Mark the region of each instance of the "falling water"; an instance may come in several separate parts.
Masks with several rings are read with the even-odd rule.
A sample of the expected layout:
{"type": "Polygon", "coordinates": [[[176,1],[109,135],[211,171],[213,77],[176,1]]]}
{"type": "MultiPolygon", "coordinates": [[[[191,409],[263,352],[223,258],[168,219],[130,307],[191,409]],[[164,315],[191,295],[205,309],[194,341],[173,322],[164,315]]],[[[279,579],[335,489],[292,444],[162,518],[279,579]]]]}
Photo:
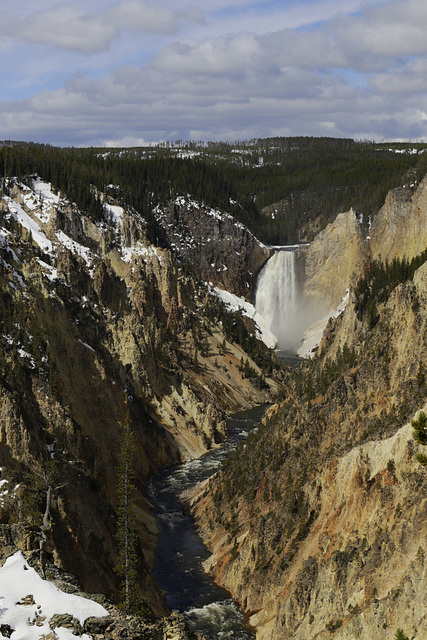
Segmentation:
{"type": "Polygon", "coordinates": [[[304,330],[301,324],[298,288],[298,282],[296,270],[295,250],[279,250],[271,257],[262,269],[258,278],[255,308],[263,317],[269,325],[270,330],[277,338],[279,347],[285,349],[294,349],[301,338],[304,330]]]}

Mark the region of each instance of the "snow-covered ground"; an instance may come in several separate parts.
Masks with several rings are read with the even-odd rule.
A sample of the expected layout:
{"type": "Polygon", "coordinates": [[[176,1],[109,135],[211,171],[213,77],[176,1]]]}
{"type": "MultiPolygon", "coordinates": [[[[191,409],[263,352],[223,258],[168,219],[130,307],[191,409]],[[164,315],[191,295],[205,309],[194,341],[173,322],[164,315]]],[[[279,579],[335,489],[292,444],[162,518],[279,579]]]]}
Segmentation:
{"type": "Polygon", "coordinates": [[[258,337],[270,348],[274,348],[277,343],[277,338],[270,330],[268,324],[264,318],[258,313],[253,305],[244,299],[238,296],[220,288],[214,287],[213,291],[221,298],[228,308],[234,311],[242,310],[244,315],[254,320],[258,330],[258,337]]]}
{"type": "MultiPolygon", "coordinates": [[[[13,640],[37,640],[48,637],[59,640],[74,640],[76,637],[69,628],[57,627],[53,633],[49,623],[54,614],[69,614],[78,620],[82,626],[89,617],[104,617],[109,615],[107,610],[99,604],[89,599],[74,595],[64,593],[51,582],[42,579],[29,565],[21,552],[18,552],[8,558],[0,570],[0,626],[7,625],[13,630],[10,636],[5,636],[0,631],[0,637],[9,637],[13,640]]],[[[80,638],[84,640],[90,640],[90,635],[84,634],[80,638]]]]}

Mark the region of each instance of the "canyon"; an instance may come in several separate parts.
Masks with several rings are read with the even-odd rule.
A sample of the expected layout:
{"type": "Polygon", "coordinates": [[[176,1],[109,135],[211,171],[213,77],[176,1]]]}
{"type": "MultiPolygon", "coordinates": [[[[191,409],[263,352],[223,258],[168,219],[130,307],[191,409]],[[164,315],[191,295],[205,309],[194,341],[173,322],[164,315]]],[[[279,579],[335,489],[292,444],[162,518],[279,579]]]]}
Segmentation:
{"type": "Polygon", "coordinates": [[[152,577],[159,528],[146,492],[149,478],[166,467],[198,458],[227,441],[226,415],[257,405],[271,405],[262,424],[216,474],[193,492],[190,500],[198,531],[212,554],[204,566],[217,583],[227,588],[255,628],[257,640],[312,640],[319,638],[390,640],[399,628],[416,640],[427,636],[425,547],[426,533],[425,469],[414,457],[423,447],[414,441],[412,422],[426,409],[427,268],[425,262],[378,304],[370,319],[356,308],[359,279],[374,274],[378,262],[417,258],[427,247],[427,179],[391,190],[379,211],[366,223],[354,208],[341,213],[312,238],[289,251],[266,246],[230,214],[180,195],[152,209],[157,242],[146,219],[120,198],[118,186],[92,192],[107,214],[101,221],[91,217],[40,175],[10,178],[0,202],[0,285],[2,317],[0,399],[0,563],[22,551],[31,565],[63,588],[97,596],[111,617],[84,629],[95,638],[135,637],[189,639],[184,618],[177,612],[170,618],[165,596],[152,577]],[[143,625],[110,604],[120,599],[116,521],[119,454],[126,417],[130,417],[136,445],[135,472],[139,586],[153,617],[143,625]],[[279,345],[296,350],[311,322],[320,321],[319,339],[295,372],[279,361],[260,338],[265,333],[256,312],[261,310],[279,345]],[[53,525],[43,530],[48,488],[53,525]],[[271,305],[275,286],[284,294],[271,305]],[[46,537],[42,555],[39,536],[46,537]],[[259,300],[257,284],[265,299],[259,300]]]}
{"type": "Polygon", "coordinates": [[[330,317],[312,365],[302,365],[280,401],[271,408],[258,435],[205,490],[192,503],[200,534],[213,554],[204,565],[219,583],[227,587],[249,616],[258,639],[391,638],[400,628],[412,638],[426,637],[426,568],[424,559],[426,531],[425,469],[416,461],[412,422],[426,406],[424,373],[427,353],[427,268],[425,263],[417,269],[412,280],[397,286],[379,310],[374,327],[356,315],[353,287],[368,261],[375,261],[381,252],[389,261],[404,255],[411,260],[426,244],[427,210],[423,205],[427,184],[425,179],[412,196],[400,190],[390,195],[365,237],[353,211],[341,215],[308,246],[297,250],[298,259],[306,262],[305,294],[310,299],[319,295],[332,308],[350,287],[349,301],[338,317],[330,317]],[[420,244],[407,229],[417,229],[421,235],[420,244]]]}
{"type": "MultiPolygon", "coordinates": [[[[236,321],[219,297],[208,289],[222,283],[223,272],[212,272],[209,286],[182,269],[171,251],[152,245],[146,238],[144,220],[110,202],[111,226],[96,225],[70,202],[52,191],[50,185],[35,177],[28,186],[16,180],[1,205],[2,229],[2,304],[3,314],[1,406],[1,464],[3,487],[20,486],[15,491],[5,491],[2,500],[2,523],[24,518],[25,526],[12,529],[15,548],[36,553],[30,531],[36,531],[37,513],[25,513],[25,485],[35,483],[51,460],[62,480],[51,496],[55,525],[49,533],[48,552],[66,571],[76,574],[84,590],[117,597],[115,524],[113,516],[117,500],[117,470],[122,426],[129,411],[137,443],[136,483],[139,488],[137,509],[139,538],[143,553],[139,567],[141,582],[155,612],[166,612],[163,598],[150,576],[156,542],[156,524],[144,493],[147,477],[165,466],[201,455],[227,438],[224,419],[227,413],[271,400],[280,386],[280,366],[254,337],[255,323],[238,318],[239,337],[253,347],[252,356],[231,336],[236,321]],[[272,375],[260,381],[262,370],[255,360],[269,363],[272,375]],[[242,375],[241,360],[248,362],[252,376],[242,375]],[[120,233],[121,244],[111,243],[114,233],[120,233]]],[[[246,247],[247,232],[241,239],[255,263],[270,253],[254,239],[252,252],[246,247]]],[[[218,216],[205,211],[206,225],[218,223],[218,216]]]]}

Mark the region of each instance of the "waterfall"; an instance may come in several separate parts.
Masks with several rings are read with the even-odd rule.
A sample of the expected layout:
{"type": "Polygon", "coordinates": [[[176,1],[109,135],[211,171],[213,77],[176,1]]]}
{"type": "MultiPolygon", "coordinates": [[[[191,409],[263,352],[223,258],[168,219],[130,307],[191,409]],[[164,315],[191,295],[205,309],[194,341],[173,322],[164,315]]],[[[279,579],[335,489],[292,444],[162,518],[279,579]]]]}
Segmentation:
{"type": "Polygon", "coordinates": [[[277,338],[279,347],[286,349],[294,349],[303,335],[298,321],[299,301],[296,269],[295,250],[279,250],[267,262],[262,269],[258,278],[255,304],[257,312],[262,315],[272,332],[277,338]]]}

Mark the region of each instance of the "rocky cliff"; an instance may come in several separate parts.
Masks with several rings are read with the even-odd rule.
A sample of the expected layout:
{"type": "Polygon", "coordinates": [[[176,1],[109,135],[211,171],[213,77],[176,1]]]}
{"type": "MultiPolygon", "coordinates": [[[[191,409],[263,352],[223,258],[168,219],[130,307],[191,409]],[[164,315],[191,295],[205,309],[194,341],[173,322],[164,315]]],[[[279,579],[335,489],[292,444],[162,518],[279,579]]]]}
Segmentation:
{"type": "Polygon", "coordinates": [[[319,233],[310,245],[300,247],[297,251],[298,261],[303,264],[304,280],[304,295],[315,305],[321,304],[328,311],[337,307],[346,293],[355,272],[360,272],[363,264],[369,254],[369,243],[364,239],[361,227],[354,211],[350,210],[337,216],[336,220],[319,233]]]}
{"type": "MultiPolygon", "coordinates": [[[[157,530],[144,495],[146,477],[167,465],[202,454],[226,439],[225,413],[266,401],[279,387],[269,376],[276,365],[271,355],[255,337],[256,326],[229,311],[200,276],[195,277],[182,256],[179,263],[171,250],[148,242],[146,221],[135,211],[121,206],[110,197],[104,196],[105,216],[101,221],[92,219],[35,175],[25,183],[10,180],[0,206],[0,293],[1,297],[0,458],[4,483],[17,488],[4,494],[0,521],[6,525],[17,520],[26,523],[25,535],[13,535],[13,545],[28,552],[38,547],[38,528],[46,505],[42,486],[35,497],[26,488],[46,484],[46,473],[56,472],[50,497],[54,525],[49,532],[46,551],[61,566],[76,575],[87,592],[102,592],[117,598],[118,580],[112,569],[117,561],[115,517],[118,457],[124,420],[129,412],[136,441],[136,480],[139,492],[137,507],[141,557],[139,570],[142,588],[155,611],[165,611],[163,600],[150,577],[157,530]],[[242,364],[245,360],[252,375],[245,375],[242,364]]],[[[212,230],[205,221],[204,232],[222,254],[216,215],[212,230]]],[[[248,244],[248,235],[242,234],[241,241],[248,244]]],[[[220,260],[212,249],[210,259],[220,260]]]]}
{"type": "Polygon", "coordinates": [[[374,257],[381,256],[383,260],[391,261],[396,257],[410,259],[420,254],[425,248],[427,244],[427,179],[425,178],[418,184],[414,183],[390,191],[383,206],[372,221],[372,226],[369,233],[371,252],[374,257]]]}
{"type": "MultiPolygon", "coordinates": [[[[342,315],[329,321],[318,356],[295,372],[281,402],[272,408],[260,430],[249,438],[246,450],[238,452],[193,505],[201,533],[213,553],[206,566],[218,582],[230,589],[250,618],[260,640],[336,638],[343,640],[373,638],[388,640],[400,629],[411,638],[427,637],[426,600],[426,471],[415,458],[417,448],[411,423],[426,406],[427,318],[427,263],[423,264],[410,279],[397,286],[378,307],[374,322],[357,312],[354,293],[342,315]]],[[[351,229],[353,241],[343,242],[357,262],[363,258],[366,243],[359,231],[353,213],[337,221],[338,229],[351,229]]],[[[329,269],[328,260],[339,260],[333,241],[336,231],[332,227],[323,232],[324,259],[330,282],[342,282],[338,269],[329,269]]],[[[413,200],[411,216],[424,221],[427,211],[421,204],[425,186],[423,182],[413,200]]],[[[389,238],[409,224],[407,210],[395,214],[400,226],[388,228],[389,238]]],[[[311,256],[315,256],[320,272],[313,271],[322,284],[321,260],[314,241],[311,256]]],[[[397,251],[398,240],[389,243],[397,251]]],[[[390,249],[388,259],[398,255],[390,249]]]]}
{"type": "Polygon", "coordinates": [[[349,287],[355,283],[363,271],[363,266],[367,259],[380,259],[391,262],[395,258],[405,258],[410,260],[421,253],[427,245],[427,177],[420,182],[394,189],[389,192],[383,205],[366,227],[361,221],[354,210],[342,213],[322,231],[314,239],[308,246],[301,246],[297,251],[300,269],[304,274],[304,295],[315,305],[322,305],[328,311],[337,308],[349,287]]]}
{"type": "Polygon", "coordinates": [[[168,206],[156,209],[156,217],[161,222],[168,245],[177,256],[193,267],[194,271],[205,280],[245,298],[250,299],[255,288],[257,275],[262,266],[270,256],[272,252],[252,235],[245,226],[235,220],[231,215],[202,206],[186,198],[180,197],[168,206]]]}

